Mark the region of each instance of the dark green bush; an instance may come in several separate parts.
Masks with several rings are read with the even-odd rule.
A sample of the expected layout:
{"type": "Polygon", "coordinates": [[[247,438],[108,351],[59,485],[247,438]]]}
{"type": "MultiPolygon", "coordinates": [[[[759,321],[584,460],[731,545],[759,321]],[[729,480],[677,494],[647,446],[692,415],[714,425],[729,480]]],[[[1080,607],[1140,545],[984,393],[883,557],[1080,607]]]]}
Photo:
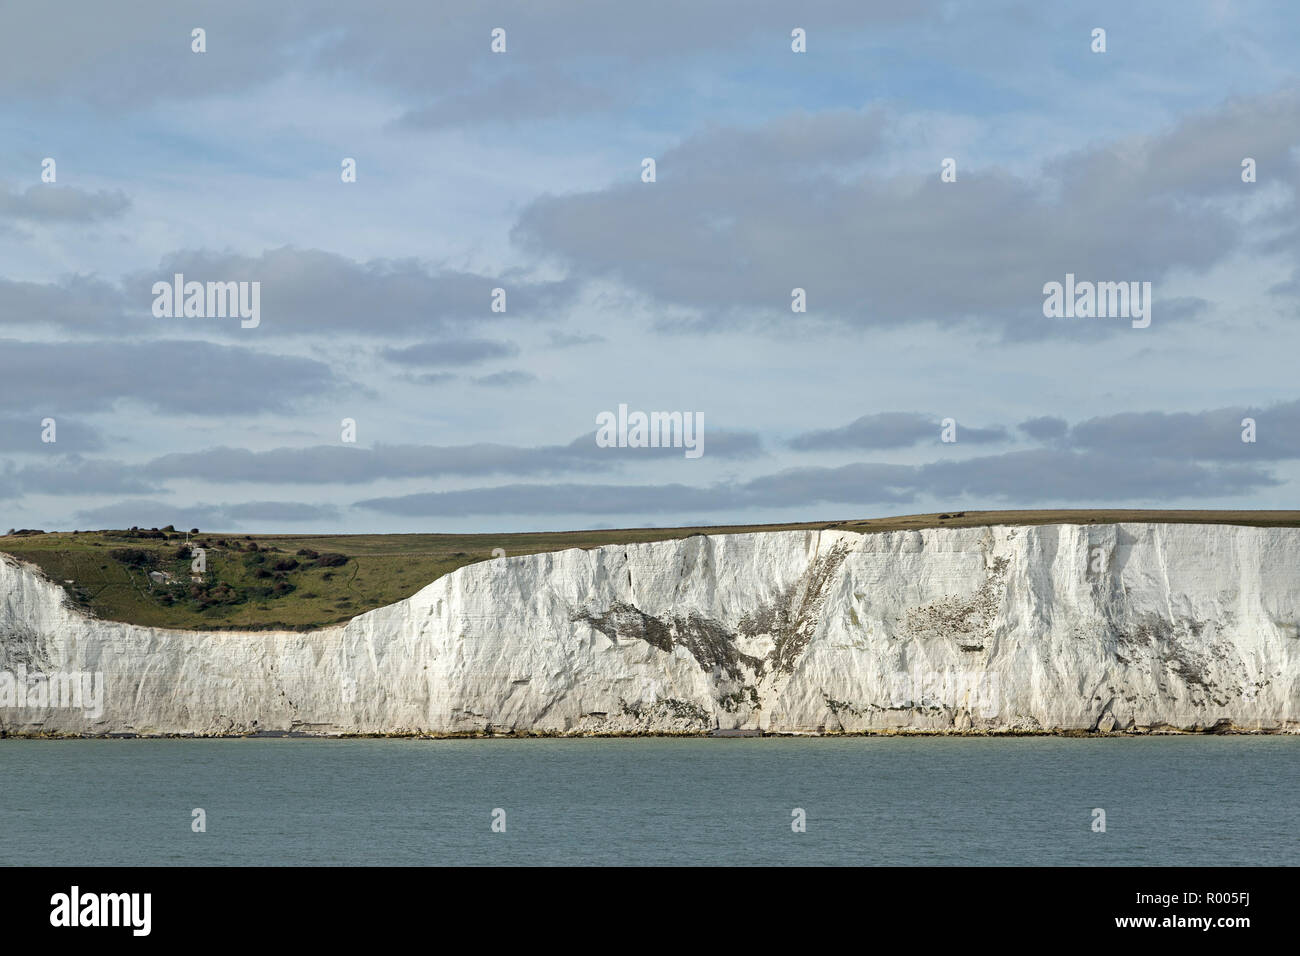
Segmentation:
{"type": "Polygon", "coordinates": [[[123,564],[134,567],[151,567],[157,564],[157,557],[155,552],[137,548],[122,548],[120,549],[113,549],[108,552],[109,557],[123,564]]]}

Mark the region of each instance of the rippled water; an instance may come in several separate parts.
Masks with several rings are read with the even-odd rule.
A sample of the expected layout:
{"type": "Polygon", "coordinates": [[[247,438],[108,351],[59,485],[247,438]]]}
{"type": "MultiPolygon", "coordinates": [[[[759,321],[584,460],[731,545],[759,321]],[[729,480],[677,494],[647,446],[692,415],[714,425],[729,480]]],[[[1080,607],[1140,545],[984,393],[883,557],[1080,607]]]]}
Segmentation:
{"type": "Polygon", "coordinates": [[[809,864],[1300,864],[1300,737],[1170,737],[1134,739],[857,738],[484,740],[0,740],[0,860],[7,864],[564,864],[568,863],[809,864]],[[206,810],[206,833],[191,832],[192,809],[206,810]],[[1093,807],[1106,810],[1106,833],[1092,832],[1093,807]],[[807,832],[792,832],[793,809],[805,811],[807,832]],[[506,832],[491,832],[495,808],[505,810],[506,832]]]}

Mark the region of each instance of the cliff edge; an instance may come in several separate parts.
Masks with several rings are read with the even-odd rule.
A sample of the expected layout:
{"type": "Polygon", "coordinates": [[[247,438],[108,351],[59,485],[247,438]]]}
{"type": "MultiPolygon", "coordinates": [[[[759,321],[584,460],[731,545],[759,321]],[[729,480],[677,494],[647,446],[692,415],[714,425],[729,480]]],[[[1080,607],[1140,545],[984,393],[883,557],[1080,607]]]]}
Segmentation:
{"type": "Polygon", "coordinates": [[[1300,732],[1300,529],[1213,525],[1124,524],[930,529],[866,534],[831,530],[695,536],[651,543],[536,554],[473,564],[441,577],[408,599],[317,631],[193,632],[90,619],[34,567],[0,554],[0,732],[11,734],[229,734],[708,733],[1206,731],[1300,732]]]}

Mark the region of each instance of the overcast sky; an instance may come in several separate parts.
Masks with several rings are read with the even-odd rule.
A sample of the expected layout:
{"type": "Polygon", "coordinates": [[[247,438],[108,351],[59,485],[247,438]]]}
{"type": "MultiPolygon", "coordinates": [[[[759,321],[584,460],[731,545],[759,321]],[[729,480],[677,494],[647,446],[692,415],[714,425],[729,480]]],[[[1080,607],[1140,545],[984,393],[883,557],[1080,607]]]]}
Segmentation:
{"type": "Polygon", "coordinates": [[[813,520],[957,509],[1044,507],[1292,508],[1300,485],[1300,82],[1300,10],[1285,2],[736,2],[664,0],[648,5],[546,0],[284,5],[250,1],[87,3],[8,4],[0,15],[0,526],[63,529],[168,524],[234,531],[492,531],[813,520]],[[178,273],[190,281],[260,282],[260,323],[245,329],[238,318],[155,316],[153,285],[178,273]],[[703,450],[598,447],[597,416],[620,407],[702,416],[703,450]],[[1152,319],[1044,317],[1045,283],[1150,282],[1152,319]],[[806,312],[791,311],[793,288],[805,290],[806,312]],[[356,160],[356,182],[342,182],[343,159],[356,160]],[[342,419],[356,421],[356,442],[343,441],[342,419]],[[505,53],[492,52],[493,29],[505,30],[505,53]],[[806,31],[806,53],[792,51],[794,29],[806,31]]]}

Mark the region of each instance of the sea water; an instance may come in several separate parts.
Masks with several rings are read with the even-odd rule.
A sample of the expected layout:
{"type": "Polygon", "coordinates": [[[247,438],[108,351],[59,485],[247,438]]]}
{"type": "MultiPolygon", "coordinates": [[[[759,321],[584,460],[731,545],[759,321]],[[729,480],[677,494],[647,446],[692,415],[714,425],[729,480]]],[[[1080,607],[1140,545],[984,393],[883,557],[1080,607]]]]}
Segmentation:
{"type": "Polygon", "coordinates": [[[894,864],[1203,865],[1300,863],[1300,737],[1174,736],[1137,738],[700,738],[404,740],[400,739],[0,740],[0,862],[10,865],[280,864],[894,864]]]}

